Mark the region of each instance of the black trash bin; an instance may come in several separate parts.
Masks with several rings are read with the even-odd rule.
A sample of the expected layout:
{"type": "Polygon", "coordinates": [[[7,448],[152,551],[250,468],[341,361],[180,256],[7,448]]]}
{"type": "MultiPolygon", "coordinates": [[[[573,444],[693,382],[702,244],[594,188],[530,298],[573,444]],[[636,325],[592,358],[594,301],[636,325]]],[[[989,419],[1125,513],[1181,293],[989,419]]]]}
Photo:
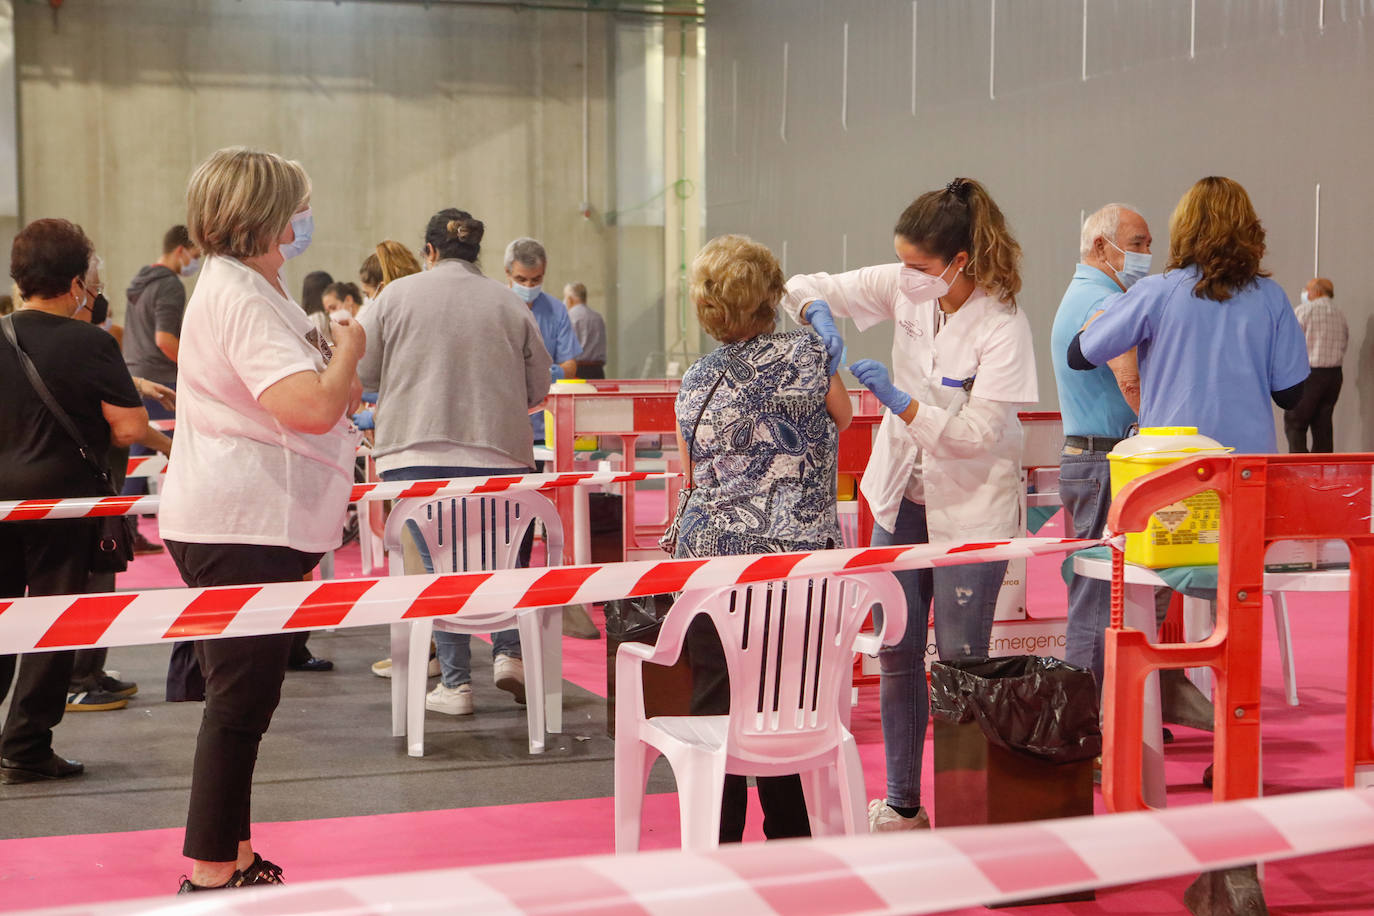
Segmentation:
{"type": "MultiPolygon", "coordinates": [[[[1050,657],[1016,656],[996,658],[972,658],[933,663],[931,671],[931,705],[934,718],[935,786],[935,823],[940,827],[1006,823],[1093,814],[1094,761],[1102,749],[1097,689],[1092,672],[1050,657]]],[[[1093,899],[1093,891],[1053,898],[1057,901],[1093,899]]]]}
{"type": "MultiPolygon", "coordinates": [[[[611,600],[605,607],[607,658],[607,731],[612,738],[615,734],[616,656],[620,645],[626,641],[656,645],[663,619],[677,596],[664,594],[637,598],[611,600]]],[[[642,665],[646,716],[670,715],[683,716],[690,714],[692,687],[691,669],[684,651],[673,666],[642,665]]]]}

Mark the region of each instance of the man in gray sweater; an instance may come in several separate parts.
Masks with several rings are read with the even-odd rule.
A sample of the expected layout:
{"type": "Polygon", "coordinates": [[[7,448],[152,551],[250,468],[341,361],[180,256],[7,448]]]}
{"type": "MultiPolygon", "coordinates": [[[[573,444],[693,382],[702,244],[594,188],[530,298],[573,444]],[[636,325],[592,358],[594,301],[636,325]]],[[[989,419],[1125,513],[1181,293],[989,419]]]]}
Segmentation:
{"type": "MultiPolygon", "coordinates": [[[[528,308],[505,286],[484,276],[476,264],[484,225],[463,210],[445,209],[432,218],[425,234],[425,271],[392,281],[359,320],[367,336],[367,350],[357,369],[365,389],[378,391],[374,452],[377,467],[384,481],[483,476],[530,473],[534,462],[529,412],[541,404],[548,394],[551,360],[528,308]]],[[[426,708],[451,715],[472,714],[470,636],[438,631],[434,633],[442,681],[426,698],[426,708]]],[[[495,684],[524,702],[524,681],[518,633],[514,629],[492,634],[495,684]]]]}

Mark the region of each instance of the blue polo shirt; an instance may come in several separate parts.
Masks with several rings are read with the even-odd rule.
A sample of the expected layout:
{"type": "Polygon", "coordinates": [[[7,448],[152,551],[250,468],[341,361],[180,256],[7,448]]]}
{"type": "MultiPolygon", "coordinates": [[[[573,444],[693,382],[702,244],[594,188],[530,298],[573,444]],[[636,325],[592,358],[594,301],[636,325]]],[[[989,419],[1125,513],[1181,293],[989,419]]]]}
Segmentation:
{"type": "MultiPolygon", "coordinates": [[[[582,350],[565,305],[542,291],[530,305],[531,312],[552,361],[556,364],[579,357],[582,350]]],[[[541,411],[530,416],[535,444],[543,443],[545,430],[544,413],[541,411]]]]}
{"type": "Polygon", "coordinates": [[[1193,289],[1201,274],[1195,266],[1144,278],[1123,295],[1106,300],[1102,315],[1081,334],[1080,345],[1085,359],[1098,365],[1136,346],[1140,367],[1142,396],[1140,416],[1141,426],[1195,426],[1202,433],[1241,453],[1266,454],[1278,451],[1271,394],[1299,384],[1309,373],[1304,334],[1282,289],[1271,279],[1260,277],[1221,303],[1195,295],[1193,289]]]}
{"type": "Polygon", "coordinates": [[[1077,371],[1068,366],[1067,353],[1073,339],[1091,315],[1100,310],[1105,299],[1122,291],[1114,280],[1098,268],[1079,263],[1058,308],[1052,328],[1051,343],[1053,365],[1065,435],[1121,438],[1136,420],[1135,413],[1124,399],[1113,373],[1105,363],[1090,371],[1077,371]]]}

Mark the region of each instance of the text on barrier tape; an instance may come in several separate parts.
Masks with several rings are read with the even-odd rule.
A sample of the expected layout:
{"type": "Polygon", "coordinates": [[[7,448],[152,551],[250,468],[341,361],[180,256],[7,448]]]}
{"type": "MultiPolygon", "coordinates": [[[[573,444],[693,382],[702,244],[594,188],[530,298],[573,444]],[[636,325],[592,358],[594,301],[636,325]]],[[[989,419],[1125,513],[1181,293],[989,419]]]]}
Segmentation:
{"type": "Polygon", "coordinates": [[[415,618],[510,611],[514,609],[548,607],[687,590],[716,588],[775,579],[860,571],[895,570],[978,563],[1083,549],[1100,543],[1090,539],[1022,538],[970,545],[930,544],[694,559],[660,560],[433,575],[422,575],[101,594],[0,599],[0,654],[77,647],[139,645],[171,640],[259,635],[304,629],[389,624],[415,618]]]}

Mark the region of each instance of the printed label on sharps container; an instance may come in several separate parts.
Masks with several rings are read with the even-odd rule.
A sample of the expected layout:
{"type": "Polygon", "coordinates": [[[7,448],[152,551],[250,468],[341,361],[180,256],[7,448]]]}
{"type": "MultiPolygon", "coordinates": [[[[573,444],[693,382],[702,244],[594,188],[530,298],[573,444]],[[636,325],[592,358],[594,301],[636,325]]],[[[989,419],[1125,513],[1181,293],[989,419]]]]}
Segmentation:
{"type": "Polygon", "coordinates": [[[1206,491],[1160,509],[1153,514],[1149,528],[1150,541],[1156,546],[1184,546],[1202,544],[1215,544],[1219,542],[1220,500],[1215,491],[1206,491]]]}

